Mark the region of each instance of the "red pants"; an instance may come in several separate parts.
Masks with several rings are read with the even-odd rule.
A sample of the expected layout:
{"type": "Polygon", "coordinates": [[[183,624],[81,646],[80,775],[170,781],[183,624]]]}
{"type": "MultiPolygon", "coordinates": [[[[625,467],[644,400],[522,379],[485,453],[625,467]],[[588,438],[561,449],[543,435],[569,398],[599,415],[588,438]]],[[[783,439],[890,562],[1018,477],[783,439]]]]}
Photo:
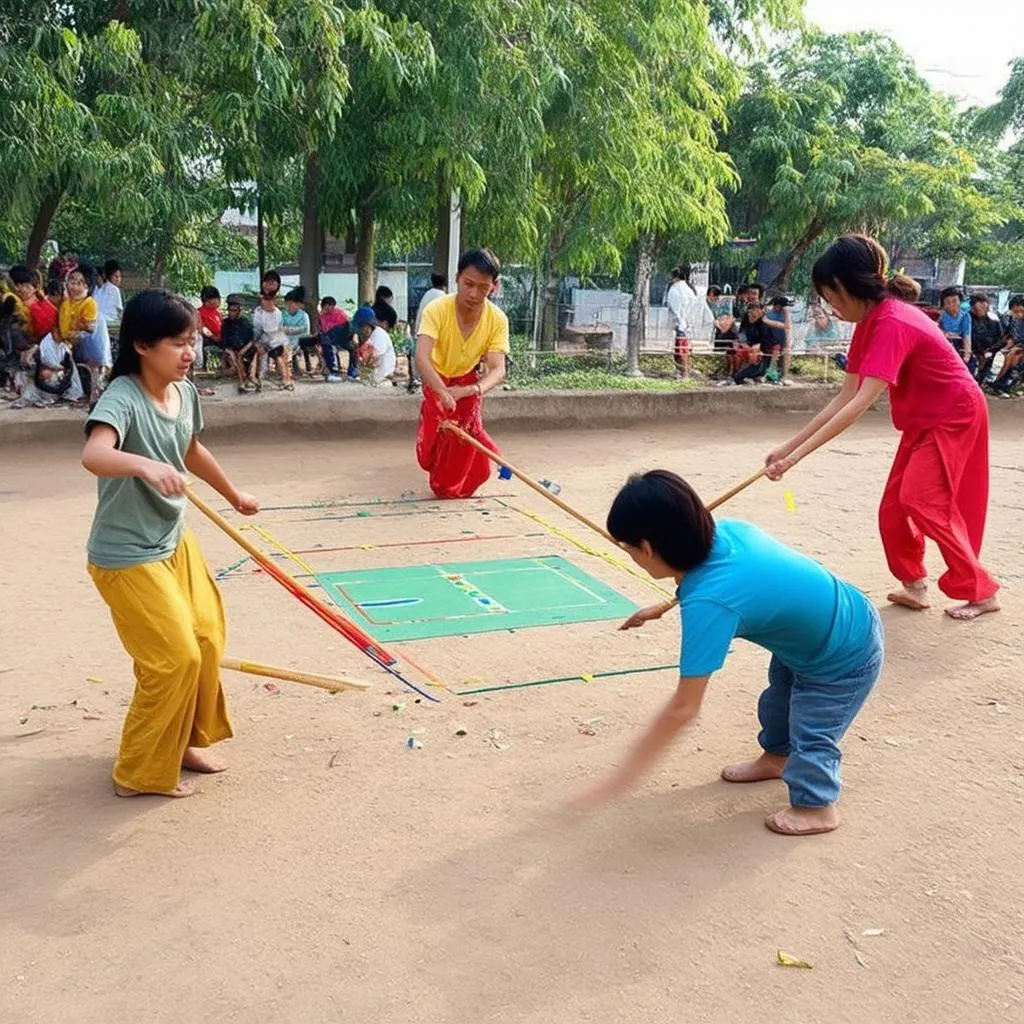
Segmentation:
{"type": "MultiPolygon", "coordinates": [[[[439,428],[444,419],[452,420],[471,436],[496,453],[498,449],[483,427],[481,397],[474,394],[458,400],[455,411],[445,412],[435,392],[424,386],[417,436],[416,451],[418,463],[429,475],[429,486],[438,498],[469,498],[490,478],[491,461],[453,434],[439,428]]],[[[448,387],[476,384],[478,378],[475,372],[458,378],[441,378],[448,387]]]]}
{"type": "Polygon", "coordinates": [[[979,393],[975,414],[970,421],[952,428],[941,427],[903,436],[881,501],[879,519],[881,538],[890,570],[902,584],[924,579],[927,573],[923,562],[926,536],[937,544],[948,569],[937,582],[943,593],[954,599],[979,602],[992,597],[1000,587],[979,562],[988,503],[988,415],[984,399],[979,393]]]}

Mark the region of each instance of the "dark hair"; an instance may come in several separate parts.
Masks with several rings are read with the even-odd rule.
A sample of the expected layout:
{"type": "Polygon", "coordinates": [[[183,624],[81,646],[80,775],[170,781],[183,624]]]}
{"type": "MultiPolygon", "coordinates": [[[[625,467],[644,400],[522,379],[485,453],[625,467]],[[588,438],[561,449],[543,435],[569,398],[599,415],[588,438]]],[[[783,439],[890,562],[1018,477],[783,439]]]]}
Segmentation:
{"type": "Polygon", "coordinates": [[[228,295],[226,303],[229,308],[235,306],[241,308],[243,305],[242,296],[236,293],[228,295]]]}
{"type": "Polygon", "coordinates": [[[387,285],[381,285],[377,287],[375,294],[375,301],[388,301],[393,299],[393,291],[387,285]]]}
{"type": "Polygon", "coordinates": [[[1018,306],[1024,306],[1024,294],[1015,294],[1009,299],[1008,306],[1011,309],[1018,306]]]}
{"type": "Polygon", "coordinates": [[[221,297],[219,290],[214,286],[208,285],[201,288],[200,297],[201,302],[205,302],[211,299],[220,299],[221,297]]]}
{"type": "Polygon", "coordinates": [[[963,294],[958,286],[951,286],[941,290],[940,295],[940,303],[942,303],[948,298],[954,297],[961,299],[963,294]]]}
{"type": "Polygon", "coordinates": [[[103,266],[102,272],[105,279],[108,281],[113,274],[119,272],[121,268],[117,261],[111,259],[106,261],[103,266]]]}
{"type": "Polygon", "coordinates": [[[432,288],[445,289],[447,286],[447,276],[444,274],[436,273],[432,273],[430,278],[432,288]]]}
{"type": "Polygon", "coordinates": [[[63,293],[63,284],[61,280],[57,278],[53,278],[48,280],[45,286],[45,296],[60,299],[63,293]]]}
{"type": "Polygon", "coordinates": [[[692,267],[688,264],[679,264],[670,273],[670,277],[676,280],[681,280],[688,283],[692,272],[692,267]]]}
{"type": "Polygon", "coordinates": [[[706,294],[711,295],[718,297],[722,295],[722,289],[717,285],[712,284],[708,286],[706,294]]]}
{"type": "Polygon", "coordinates": [[[28,284],[37,285],[37,276],[27,266],[18,264],[10,267],[8,275],[12,283],[16,285],[23,285],[28,284]]]}
{"type": "Polygon", "coordinates": [[[752,290],[756,292],[759,298],[759,299],[763,298],[766,288],[761,282],[755,282],[747,285],[748,290],[752,290]]]}
{"type": "Polygon", "coordinates": [[[770,306],[778,308],[788,307],[792,305],[789,299],[785,296],[774,296],[770,301],[770,306]]]}
{"type": "Polygon", "coordinates": [[[457,273],[461,274],[465,270],[471,267],[481,273],[496,281],[500,277],[501,264],[499,258],[488,248],[479,248],[466,251],[460,255],[457,266],[457,273]]]}
{"type": "Polygon", "coordinates": [[[837,239],[815,263],[812,272],[812,282],[816,291],[821,295],[823,288],[835,288],[838,283],[852,298],[878,303],[889,296],[908,302],[915,302],[920,294],[920,286],[912,279],[900,273],[889,276],[888,256],[880,244],[872,238],[862,235],[844,235],[837,239]]]}
{"type": "Polygon", "coordinates": [[[285,302],[295,302],[300,304],[304,303],[306,295],[306,289],[300,285],[290,290],[285,296],[285,302]]]}
{"type": "Polygon", "coordinates": [[[709,555],[715,533],[714,520],[693,488],[676,474],[666,470],[654,470],[643,474],[631,476],[614,500],[607,518],[607,530],[616,541],[638,547],[646,540],[658,556],[673,569],[686,572],[702,564],[709,555]]]}
{"type": "Polygon", "coordinates": [[[147,349],[154,347],[164,339],[177,337],[196,324],[196,314],[194,309],[183,297],[162,289],[147,289],[137,294],[125,304],[121,322],[118,355],[111,373],[111,380],[121,376],[141,373],[141,358],[135,346],[147,349]]]}
{"type": "Polygon", "coordinates": [[[280,287],[281,283],[281,278],[279,273],[275,270],[267,270],[262,274],[261,283],[268,281],[272,281],[280,287]]]}
{"type": "Polygon", "coordinates": [[[85,280],[88,290],[88,294],[91,295],[95,292],[97,282],[96,277],[96,269],[92,264],[80,262],[75,270],[82,275],[85,280]]]}
{"type": "Polygon", "coordinates": [[[326,296],[321,299],[320,306],[336,306],[337,304],[336,299],[332,296],[326,296]]]}
{"type": "Polygon", "coordinates": [[[982,303],[989,303],[990,299],[988,295],[980,293],[975,293],[970,296],[969,302],[972,307],[982,303]]]}

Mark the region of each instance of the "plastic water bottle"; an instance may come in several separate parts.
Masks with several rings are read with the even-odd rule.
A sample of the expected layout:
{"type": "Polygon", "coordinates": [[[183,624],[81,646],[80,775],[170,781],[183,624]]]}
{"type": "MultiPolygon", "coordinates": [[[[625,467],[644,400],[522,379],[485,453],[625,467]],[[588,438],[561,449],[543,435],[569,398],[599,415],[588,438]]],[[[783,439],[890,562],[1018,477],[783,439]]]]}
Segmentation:
{"type": "Polygon", "coordinates": [[[538,481],[540,485],[550,492],[552,494],[558,496],[561,492],[561,487],[557,482],[547,479],[542,479],[538,481]]]}

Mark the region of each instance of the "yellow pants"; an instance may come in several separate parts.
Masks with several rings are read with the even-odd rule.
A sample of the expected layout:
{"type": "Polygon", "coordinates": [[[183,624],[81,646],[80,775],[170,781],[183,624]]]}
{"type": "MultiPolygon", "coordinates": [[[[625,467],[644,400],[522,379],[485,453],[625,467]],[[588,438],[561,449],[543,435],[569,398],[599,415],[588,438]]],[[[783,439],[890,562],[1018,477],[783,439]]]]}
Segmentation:
{"type": "Polygon", "coordinates": [[[89,564],[88,571],[110,611],[122,643],[134,661],[136,687],[123,729],[120,748],[113,774],[115,783],[133,790],[167,792],[178,786],[182,758],[188,746],[204,747],[233,736],[220,681],[220,662],[225,643],[225,623],[221,599],[195,538],[187,531],[173,555],[166,560],[118,569],[105,569],[89,564]]]}

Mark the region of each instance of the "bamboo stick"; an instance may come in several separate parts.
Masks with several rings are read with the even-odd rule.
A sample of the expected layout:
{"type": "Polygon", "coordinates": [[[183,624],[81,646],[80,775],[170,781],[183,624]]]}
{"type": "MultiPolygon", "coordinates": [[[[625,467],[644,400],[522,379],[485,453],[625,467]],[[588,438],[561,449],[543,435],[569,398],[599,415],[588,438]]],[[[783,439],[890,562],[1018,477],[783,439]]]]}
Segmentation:
{"type": "Polygon", "coordinates": [[[616,542],[606,530],[512,465],[502,456],[492,451],[463,430],[454,422],[446,420],[441,422],[441,428],[451,432],[499,466],[506,468],[509,472],[528,486],[551,501],[565,512],[616,546],[616,542]]]}
{"type": "Polygon", "coordinates": [[[229,670],[312,686],[334,692],[349,690],[363,691],[370,688],[370,683],[358,680],[353,680],[256,663],[224,656],[221,660],[221,667],[229,670]]]}

